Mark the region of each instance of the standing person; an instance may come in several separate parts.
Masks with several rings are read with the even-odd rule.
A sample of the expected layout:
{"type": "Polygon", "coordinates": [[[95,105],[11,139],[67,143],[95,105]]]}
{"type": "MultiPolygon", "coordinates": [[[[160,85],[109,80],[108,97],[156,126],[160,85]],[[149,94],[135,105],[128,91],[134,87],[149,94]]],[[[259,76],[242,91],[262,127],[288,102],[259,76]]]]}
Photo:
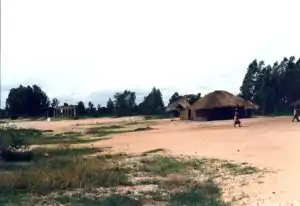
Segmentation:
{"type": "Polygon", "coordinates": [[[235,128],[237,124],[240,128],[241,126],[240,118],[239,115],[237,107],[235,110],[234,117],[234,126],[235,128]]]}
{"type": "Polygon", "coordinates": [[[296,108],[294,108],[293,117],[292,123],[293,122],[296,120],[298,123],[299,121],[299,116],[298,112],[296,108]]]}

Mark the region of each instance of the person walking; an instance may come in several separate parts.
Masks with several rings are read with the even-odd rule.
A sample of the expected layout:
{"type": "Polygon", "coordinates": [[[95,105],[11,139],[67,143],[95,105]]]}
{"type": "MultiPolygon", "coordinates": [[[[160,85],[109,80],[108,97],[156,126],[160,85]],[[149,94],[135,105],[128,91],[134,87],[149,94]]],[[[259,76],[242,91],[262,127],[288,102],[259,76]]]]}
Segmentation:
{"type": "Polygon", "coordinates": [[[234,117],[234,126],[235,128],[237,124],[240,128],[241,126],[240,118],[239,115],[237,107],[235,110],[234,117]]]}
{"type": "Polygon", "coordinates": [[[299,118],[299,113],[297,109],[295,107],[294,109],[292,122],[294,122],[296,120],[298,123],[300,121],[299,118]]]}

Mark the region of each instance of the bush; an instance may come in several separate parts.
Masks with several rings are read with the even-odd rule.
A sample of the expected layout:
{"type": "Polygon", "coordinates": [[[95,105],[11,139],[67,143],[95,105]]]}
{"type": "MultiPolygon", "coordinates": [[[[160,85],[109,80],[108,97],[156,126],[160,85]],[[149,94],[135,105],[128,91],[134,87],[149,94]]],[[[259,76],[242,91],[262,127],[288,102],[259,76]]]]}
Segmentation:
{"type": "Polygon", "coordinates": [[[16,130],[9,128],[1,128],[0,135],[0,153],[2,160],[7,161],[28,161],[32,159],[32,153],[28,151],[28,147],[24,138],[18,134],[17,130],[16,130]]]}
{"type": "Polygon", "coordinates": [[[229,206],[230,204],[231,203],[226,203],[221,200],[221,192],[218,186],[214,183],[210,181],[208,181],[201,184],[188,189],[188,190],[175,193],[171,194],[170,200],[169,201],[170,205],[174,206],[191,205],[212,206],[229,206]]]}
{"type": "Polygon", "coordinates": [[[6,150],[1,152],[1,157],[3,161],[10,162],[15,162],[26,161],[30,161],[32,160],[34,155],[33,154],[31,151],[12,151],[6,150]]]}

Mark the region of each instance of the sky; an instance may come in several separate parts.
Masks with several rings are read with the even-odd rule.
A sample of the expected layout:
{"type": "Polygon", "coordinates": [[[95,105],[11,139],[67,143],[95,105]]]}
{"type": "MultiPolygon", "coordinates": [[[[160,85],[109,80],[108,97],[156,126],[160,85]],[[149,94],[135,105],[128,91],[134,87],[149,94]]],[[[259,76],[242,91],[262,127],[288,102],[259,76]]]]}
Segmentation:
{"type": "Polygon", "coordinates": [[[299,14],[300,1],[296,0],[212,0],[208,1],[200,0],[150,0],[112,0],[106,1],[90,0],[1,0],[1,96],[3,105],[10,89],[19,85],[38,84],[51,98],[58,97],[61,102],[75,103],[80,100],[90,101],[104,105],[114,92],[129,89],[137,92],[137,101],[141,100],[153,86],[161,89],[166,103],[171,94],[177,91],[182,94],[199,93],[206,94],[215,90],[226,90],[237,95],[248,65],[255,59],[262,60],[269,64],[290,56],[300,57],[300,40],[299,14]]]}

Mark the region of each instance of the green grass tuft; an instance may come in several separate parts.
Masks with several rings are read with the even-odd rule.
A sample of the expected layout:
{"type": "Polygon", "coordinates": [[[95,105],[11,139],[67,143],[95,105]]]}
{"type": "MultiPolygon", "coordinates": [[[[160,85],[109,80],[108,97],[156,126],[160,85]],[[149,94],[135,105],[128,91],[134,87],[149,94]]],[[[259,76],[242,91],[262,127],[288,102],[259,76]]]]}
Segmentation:
{"type": "Polygon", "coordinates": [[[259,169],[255,167],[246,165],[244,164],[241,165],[233,163],[228,162],[221,164],[221,167],[226,169],[230,171],[232,174],[237,175],[246,175],[255,173],[259,172],[259,169]]]}
{"type": "Polygon", "coordinates": [[[211,181],[207,181],[187,190],[183,191],[180,191],[175,193],[170,196],[169,205],[172,206],[180,206],[184,205],[199,206],[229,206],[229,203],[226,203],[221,200],[220,195],[221,197],[221,192],[217,185],[211,181]]]}

